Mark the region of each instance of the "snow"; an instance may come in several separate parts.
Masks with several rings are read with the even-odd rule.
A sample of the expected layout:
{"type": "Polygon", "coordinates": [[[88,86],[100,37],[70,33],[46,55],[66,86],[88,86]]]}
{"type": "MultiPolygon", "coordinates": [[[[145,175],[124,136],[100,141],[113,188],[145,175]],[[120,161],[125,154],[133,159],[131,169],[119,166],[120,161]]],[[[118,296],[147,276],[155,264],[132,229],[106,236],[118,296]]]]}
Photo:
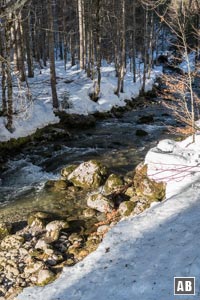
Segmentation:
{"type": "MultiPolygon", "coordinates": [[[[112,300],[125,300],[134,299],[151,300],[164,299],[169,300],[173,299],[173,289],[174,277],[195,277],[199,281],[200,273],[200,258],[199,254],[200,240],[200,186],[199,182],[200,144],[200,135],[196,134],[196,143],[192,143],[192,136],[180,142],[169,140],[162,141],[154,148],[149,151],[145,159],[148,166],[149,175],[157,180],[165,180],[167,187],[167,199],[158,204],[154,204],[140,215],[123,219],[116,225],[112,227],[96,251],[92,253],[81,262],[72,267],[65,267],[60,277],[54,282],[44,287],[34,287],[26,289],[18,296],[17,300],[88,300],[101,300],[105,299],[112,300]]],[[[196,295],[192,299],[199,299],[200,293],[199,284],[196,284],[196,295]]]]}
{"type": "Polygon", "coordinates": [[[180,64],[179,67],[184,73],[188,73],[188,63],[189,61],[190,71],[194,71],[195,69],[196,64],[195,62],[195,58],[196,54],[195,51],[192,51],[192,52],[188,54],[188,62],[185,55],[183,58],[183,60],[180,64]]]}
{"type": "Polygon", "coordinates": [[[148,165],[148,173],[149,177],[157,181],[162,181],[167,184],[166,189],[166,198],[169,198],[181,192],[192,184],[200,180],[200,136],[198,133],[195,138],[195,143],[192,143],[192,137],[188,137],[188,138],[181,142],[177,142],[169,140],[160,141],[158,145],[154,148],[150,150],[146,156],[145,161],[148,165]]]}
{"type": "Polygon", "coordinates": [[[194,188],[190,188],[186,192],[153,207],[139,216],[130,218],[120,222],[108,232],[103,242],[95,252],[91,254],[85,259],[73,267],[65,268],[61,276],[53,283],[42,288],[37,287],[25,289],[18,297],[19,300],[93,300],[101,300],[105,299],[114,300],[125,300],[134,299],[151,300],[164,299],[169,300],[173,299],[173,276],[192,277],[196,276],[198,280],[200,273],[200,260],[199,253],[200,241],[199,237],[200,229],[200,197],[194,188]]]}
{"type": "MultiPolygon", "coordinates": [[[[71,67],[68,63],[66,72],[62,61],[56,61],[57,89],[60,105],[60,109],[65,111],[70,114],[81,114],[86,115],[98,112],[103,112],[110,111],[113,106],[125,106],[126,104],[125,100],[135,98],[139,95],[142,86],[141,79],[138,72],[138,74],[136,83],[133,83],[133,74],[127,71],[124,81],[124,93],[120,93],[119,97],[114,94],[117,84],[117,79],[115,75],[115,70],[114,65],[103,62],[102,73],[101,92],[100,99],[96,103],[92,101],[89,96],[90,92],[93,88],[94,83],[91,79],[87,78],[86,73],[75,66],[71,67]]],[[[49,67],[40,70],[36,68],[35,73],[35,77],[28,79],[32,96],[32,101],[28,101],[25,96],[26,91],[25,87],[22,87],[22,91],[18,91],[16,81],[14,85],[14,110],[16,113],[13,117],[13,133],[9,132],[6,128],[6,123],[7,121],[5,117],[0,117],[0,141],[7,141],[13,138],[25,137],[35,132],[38,128],[42,128],[50,124],[58,123],[60,119],[53,114],[52,106],[49,67]]],[[[162,74],[162,67],[156,67],[151,73],[150,77],[146,82],[146,91],[151,90],[156,78],[162,74]]],[[[142,65],[140,65],[140,73],[142,70],[142,65]]]]}

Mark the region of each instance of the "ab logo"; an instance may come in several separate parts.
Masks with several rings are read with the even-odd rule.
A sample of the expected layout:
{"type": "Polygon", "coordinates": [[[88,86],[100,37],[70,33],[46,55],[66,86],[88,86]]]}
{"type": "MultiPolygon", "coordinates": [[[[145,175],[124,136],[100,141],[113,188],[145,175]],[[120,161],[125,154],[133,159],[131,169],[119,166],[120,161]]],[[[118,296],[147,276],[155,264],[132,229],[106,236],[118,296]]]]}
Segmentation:
{"type": "Polygon", "coordinates": [[[174,277],[174,295],[195,295],[195,277],[174,277]]]}

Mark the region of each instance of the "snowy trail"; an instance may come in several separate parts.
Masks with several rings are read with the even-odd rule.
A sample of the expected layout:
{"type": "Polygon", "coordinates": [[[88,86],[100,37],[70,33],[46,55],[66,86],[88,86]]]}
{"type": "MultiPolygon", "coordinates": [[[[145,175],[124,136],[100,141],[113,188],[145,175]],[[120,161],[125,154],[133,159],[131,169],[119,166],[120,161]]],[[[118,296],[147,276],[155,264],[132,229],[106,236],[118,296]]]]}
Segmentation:
{"type": "Polygon", "coordinates": [[[122,221],[112,228],[97,250],[75,266],[70,268],[65,268],[61,276],[53,283],[43,288],[38,287],[25,289],[18,299],[23,300],[94,300],[114,299],[119,300],[153,300],[162,299],[169,300],[174,299],[173,292],[173,277],[178,276],[182,277],[186,276],[196,277],[196,296],[182,296],[181,299],[199,299],[200,293],[199,287],[200,283],[200,197],[198,194],[198,185],[191,187],[182,193],[154,206],[140,215],[122,221]]]}

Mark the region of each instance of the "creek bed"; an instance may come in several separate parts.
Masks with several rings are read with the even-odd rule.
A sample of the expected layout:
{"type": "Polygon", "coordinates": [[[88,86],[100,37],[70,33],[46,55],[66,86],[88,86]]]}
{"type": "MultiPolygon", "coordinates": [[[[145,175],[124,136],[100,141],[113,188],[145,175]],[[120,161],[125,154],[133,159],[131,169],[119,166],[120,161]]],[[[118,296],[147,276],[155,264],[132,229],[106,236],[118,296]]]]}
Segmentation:
{"type": "Polygon", "coordinates": [[[48,141],[45,139],[40,143],[33,143],[24,147],[19,154],[5,164],[4,170],[0,175],[0,212],[2,221],[15,222],[25,220],[30,212],[41,210],[54,212],[61,215],[65,214],[73,216],[76,215],[81,215],[81,211],[85,206],[86,191],[79,191],[75,193],[69,193],[64,195],[62,190],[52,194],[43,187],[47,180],[59,179],[60,175],[60,170],[65,166],[71,164],[77,164],[90,159],[95,159],[100,161],[113,172],[118,174],[125,175],[128,171],[132,171],[137,164],[143,160],[148,150],[155,145],[160,139],[169,138],[173,135],[167,131],[167,125],[174,125],[177,123],[162,105],[158,99],[151,105],[124,113],[120,118],[116,117],[98,121],[95,127],[81,130],[74,129],[70,130],[71,137],[62,138],[58,137],[53,141],[48,141]],[[139,135],[143,131],[147,133],[145,136],[137,136],[136,133],[139,129],[139,135]]]}

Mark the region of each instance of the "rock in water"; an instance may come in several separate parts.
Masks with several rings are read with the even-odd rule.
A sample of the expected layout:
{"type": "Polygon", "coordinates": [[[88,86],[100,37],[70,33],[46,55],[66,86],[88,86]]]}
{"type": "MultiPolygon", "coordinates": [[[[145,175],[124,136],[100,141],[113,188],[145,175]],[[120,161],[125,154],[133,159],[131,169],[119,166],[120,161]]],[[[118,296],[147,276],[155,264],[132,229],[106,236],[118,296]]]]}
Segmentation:
{"type": "Polygon", "coordinates": [[[99,162],[94,160],[90,160],[90,161],[82,163],[69,175],[67,179],[73,183],[76,186],[83,188],[97,188],[103,184],[104,183],[108,173],[107,168],[104,166],[99,162]]]}
{"type": "Polygon", "coordinates": [[[4,238],[6,236],[10,234],[12,227],[11,225],[5,222],[0,222],[0,240],[4,238]]]}
{"type": "Polygon", "coordinates": [[[104,196],[101,194],[93,194],[89,196],[87,200],[87,205],[91,208],[95,209],[100,212],[111,212],[114,207],[114,204],[104,196]]]}
{"type": "Polygon", "coordinates": [[[106,193],[110,193],[116,190],[116,189],[121,187],[122,185],[123,187],[123,181],[119,176],[115,174],[111,174],[108,178],[105,184],[104,189],[106,193]]]}
{"type": "Polygon", "coordinates": [[[47,224],[46,229],[46,240],[50,243],[55,241],[58,240],[60,232],[62,229],[66,229],[70,227],[69,226],[68,222],[56,220],[47,224]]]}
{"type": "Polygon", "coordinates": [[[141,129],[137,129],[135,134],[137,135],[135,136],[143,137],[148,135],[148,131],[147,133],[146,131],[141,129]]]}
{"type": "Polygon", "coordinates": [[[61,176],[66,179],[67,179],[70,174],[77,168],[77,165],[68,165],[70,166],[64,167],[61,171],[61,176]]]}

